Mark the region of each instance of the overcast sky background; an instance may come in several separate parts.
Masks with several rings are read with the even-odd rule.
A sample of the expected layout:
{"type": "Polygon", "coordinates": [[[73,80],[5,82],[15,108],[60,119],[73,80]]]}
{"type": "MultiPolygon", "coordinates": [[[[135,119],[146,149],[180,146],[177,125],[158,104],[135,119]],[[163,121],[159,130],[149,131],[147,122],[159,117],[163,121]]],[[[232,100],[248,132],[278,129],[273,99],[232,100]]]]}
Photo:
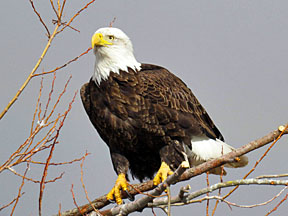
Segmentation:
{"type": "MultiPolygon", "coordinates": [[[[51,70],[80,54],[90,46],[91,37],[98,28],[106,26],[116,17],[115,27],[121,28],[132,39],[136,57],[140,62],[157,64],[165,67],[178,76],[189,86],[208,112],[224,136],[227,142],[235,147],[239,147],[268,133],[287,121],[288,42],[288,2],[284,0],[240,0],[197,0],[182,1],[154,0],[139,1],[131,0],[111,0],[109,1],[97,1],[75,20],[72,26],[80,30],[80,33],[68,29],[56,38],[38,72],[51,70]]],[[[0,1],[0,22],[1,26],[0,45],[1,72],[0,87],[0,106],[1,112],[23,83],[38,59],[47,41],[44,29],[31,9],[30,2],[26,1],[0,1]]],[[[87,157],[84,166],[84,180],[91,200],[107,193],[114,184],[117,177],[113,169],[108,149],[91,124],[84,110],[78,93],[72,109],[68,116],[52,159],[53,162],[68,161],[82,156],[86,150],[92,154],[87,157]]],[[[1,165],[29,135],[31,122],[40,84],[40,78],[34,78],[0,123],[0,161],[1,165]]],[[[87,204],[80,180],[80,163],[63,167],[51,167],[48,171],[48,178],[53,178],[65,171],[63,178],[55,183],[46,185],[43,201],[43,215],[57,214],[60,202],[64,211],[74,207],[70,189],[73,183],[78,205],[87,204]]],[[[73,76],[59,110],[63,112],[76,90],[89,80],[93,72],[94,56],[90,53],[57,73],[55,93],[59,93],[69,76],[73,76]]],[[[266,174],[287,173],[287,138],[283,138],[270,152],[251,177],[266,174]]],[[[228,200],[245,205],[266,201],[278,193],[283,187],[243,186],[228,200]]],[[[38,215],[39,184],[27,182],[24,187],[25,195],[20,199],[15,215],[38,215]]],[[[9,202],[16,197],[22,179],[5,170],[0,176],[0,206],[9,202]]],[[[250,209],[230,208],[225,204],[220,204],[215,215],[264,215],[270,210],[283,198],[285,194],[271,205],[250,209]]],[[[249,153],[250,164],[244,169],[228,169],[228,174],[223,180],[240,179],[246,174],[268,147],[249,153]]],[[[206,203],[181,207],[172,207],[172,215],[205,215],[206,203]]],[[[34,1],[37,8],[52,31],[51,19],[55,17],[48,1],[34,1]]],[[[89,1],[69,0],[66,4],[65,21],[89,1]]],[[[190,184],[193,190],[205,187],[205,174],[182,184],[190,184]]],[[[43,167],[32,166],[27,176],[36,178],[42,175],[43,167]]],[[[46,75],[44,81],[44,95],[49,92],[52,75],[46,75]]],[[[274,215],[287,215],[287,205],[285,202],[274,215]]],[[[218,182],[220,177],[210,176],[210,184],[218,182]]],[[[146,209],[142,215],[153,215],[150,209],[146,209]]],[[[3,210],[0,215],[9,215],[11,210],[3,210]]],[[[44,161],[48,156],[43,153],[38,160],[44,161]]],[[[164,215],[162,211],[156,210],[157,216],[164,215]]],[[[15,167],[15,171],[21,171],[23,167],[15,167]]],[[[173,193],[178,193],[174,186],[173,193]]]]}

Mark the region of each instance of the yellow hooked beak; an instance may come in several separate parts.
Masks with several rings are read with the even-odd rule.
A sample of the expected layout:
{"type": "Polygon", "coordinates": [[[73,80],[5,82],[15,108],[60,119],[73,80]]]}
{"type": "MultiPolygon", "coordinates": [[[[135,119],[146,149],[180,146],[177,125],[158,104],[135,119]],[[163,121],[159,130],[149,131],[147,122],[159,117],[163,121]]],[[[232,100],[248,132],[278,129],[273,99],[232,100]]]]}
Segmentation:
{"type": "Polygon", "coordinates": [[[92,41],[91,39],[92,45],[93,50],[95,46],[103,46],[112,45],[112,43],[107,41],[104,39],[102,34],[100,33],[95,33],[92,37],[92,41]]]}

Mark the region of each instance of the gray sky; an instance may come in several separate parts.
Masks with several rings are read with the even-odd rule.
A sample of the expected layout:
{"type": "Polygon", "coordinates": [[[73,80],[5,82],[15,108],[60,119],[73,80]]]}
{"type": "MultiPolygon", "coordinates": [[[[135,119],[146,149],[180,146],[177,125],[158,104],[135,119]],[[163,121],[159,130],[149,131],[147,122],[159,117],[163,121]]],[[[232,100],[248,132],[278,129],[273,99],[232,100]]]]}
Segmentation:
{"type": "MultiPolygon", "coordinates": [[[[189,86],[213,119],[229,144],[238,147],[264,135],[287,122],[287,112],[288,102],[287,98],[288,14],[288,2],[284,0],[272,1],[268,0],[254,1],[248,0],[188,1],[148,0],[144,1],[126,0],[112,0],[108,1],[97,1],[71,24],[82,32],[76,32],[69,29],[57,37],[40,67],[39,72],[53,69],[80,54],[89,47],[92,34],[99,28],[107,25],[116,16],[114,27],[121,28],[133,41],[136,58],[141,62],[157,64],[165,67],[178,76],[189,86]]],[[[1,112],[15,94],[33,68],[47,41],[44,31],[28,1],[0,1],[1,12],[0,17],[1,28],[0,53],[1,64],[0,95],[1,112]]],[[[87,151],[92,153],[85,161],[84,180],[91,199],[95,198],[108,192],[114,184],[117,176],[114,172],[107,147],[99,137],[83,109],[79,94],[65,124],[52,159],[54,162],[67,161],[80,157],[87,151]]],[[[31,122],[41,79],[35,77],[0,123],[0,163],[4,162],[29,135],[31,122]]],[[[73,182],[78,205],[87,203],[80,181],[80,164],[48,169],[48,178],[53,178],[65,171],[64,177],[56,183],[46,185],[43,201],[43,215],[51,215],[57,213],[60,202],[63,210],[74,208],[70,189],[73,182]]],[[[73,76],[59,110],[65,110],[75,91],[88,81],[93,73],[94,57],[92,52],[57,73],[55,92],[60,91],[69,76],[73,76]]],[[[271,151],[251,177],[265,174],[286,173],[287,138],[283,138],[271,151]]],[[[268,200],[280,191],[280,187],[249,186],[240,188],[229,200],[241,204],[254,204],[268,200]]],[[[15,215],[38,215],[38,205],[39,185],[27,182],[23,189],[26,193],[20,200],[15,215]]],[[[16,196],[21,179],[6,171],[0,175],[0,204],[6,203],[16,196]]],[[[232,212],[224,203],[219,206],[216,215],[264,215],[279,202],[281,198],[270,205],[252,209],[233,208],[232,212]]],[[[264,151],[266,147],[248,155],[251,163],[246,168],[234,170],[228,169],[228,174],[223,180],[238,179],[245,175],[264,151]]],[[[172,215],[204,215],[206,205],[202,203],[188,206],[172,208],[172,215]]],[[[51,18],[54,12],[50,9],[49,1],[35,1],[35,5],[52,29],[51,18]]],[[[66,20],[88,1],[67,1],[66,20]]],[[[190,184],[194,190],[205,186],[205,174],[182,184],[190,184]]],[[[43,167],[32,166],[28,176],[37,178],[41,176],[43,167]]],[[[44,81],[45,95],[49,91],[52,75],[47,75],[44,81]]],[[[288,213],[284,203],[275,214],[282,215],[288,213]]],[[[218,182],[218,177],[211,176],[210,184],[218,182]]],[[[42,161],[48,157],[45,153],[37,157],[42,161]]],[[[144,211],[144,215],[153,215],[150,209],[144,211]]],[[[0,215],[7,215],[10,211],[0,211],[0,215]]],[[[21,171],[24,167],[15,167],[16,171],[21,171]]],[[[159,210],[156,215],[165,215],[159,210]]]]}

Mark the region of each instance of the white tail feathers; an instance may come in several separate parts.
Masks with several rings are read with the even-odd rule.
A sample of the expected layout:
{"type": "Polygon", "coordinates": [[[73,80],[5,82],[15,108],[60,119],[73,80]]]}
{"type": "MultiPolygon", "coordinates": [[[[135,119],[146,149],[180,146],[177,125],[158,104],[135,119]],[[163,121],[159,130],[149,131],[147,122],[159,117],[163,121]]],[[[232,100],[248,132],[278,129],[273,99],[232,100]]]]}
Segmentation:
{"type": "MultiPolygon", "coordinates": [[[[200,164],[206,161],[217,158],[223,155],[235,150],[233,147],[218,139],[211,139],[207,137],[196,137],[192,139],[191,138],[192,149],[191,151],[188,147],[184,149],[189,159],[190,165],[195,166],[200,164]]],[[[248,159],[246,156],[242,156],[238,158],[240,160],[234,162],[225,164],[225,167],[235,168],[240,167],[246,166],[248,163],[248,159]]],[[[221,174],[218,172],[222,170],[217,170],[215,169],[212,173],[217,174],[221,174]]]]}

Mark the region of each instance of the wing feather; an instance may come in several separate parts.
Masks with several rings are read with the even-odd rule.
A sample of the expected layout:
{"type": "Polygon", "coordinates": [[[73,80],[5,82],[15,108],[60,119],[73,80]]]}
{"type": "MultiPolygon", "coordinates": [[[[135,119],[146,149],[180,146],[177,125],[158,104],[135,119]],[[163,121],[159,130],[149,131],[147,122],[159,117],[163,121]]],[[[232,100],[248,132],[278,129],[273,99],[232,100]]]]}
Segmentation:
{"type": "Polygon", "coordinates": [[[224,140],[222,135],[213,122],[202,105],[199,102],[192,92],[183,81],[173,74],[164,68],[158,66],[146,64],[142,64],[141,68],[142,68],[138,76],[141,82],[139,82],[140,86],[137,92],[142,95],[153,103],[157,104],[175,111],[181,111],[184,117],[180,121],[184,127],[189,127],[189,123],[192,131],[198,131],[199,126],[203,132],[210,138],[224,140]]]}

